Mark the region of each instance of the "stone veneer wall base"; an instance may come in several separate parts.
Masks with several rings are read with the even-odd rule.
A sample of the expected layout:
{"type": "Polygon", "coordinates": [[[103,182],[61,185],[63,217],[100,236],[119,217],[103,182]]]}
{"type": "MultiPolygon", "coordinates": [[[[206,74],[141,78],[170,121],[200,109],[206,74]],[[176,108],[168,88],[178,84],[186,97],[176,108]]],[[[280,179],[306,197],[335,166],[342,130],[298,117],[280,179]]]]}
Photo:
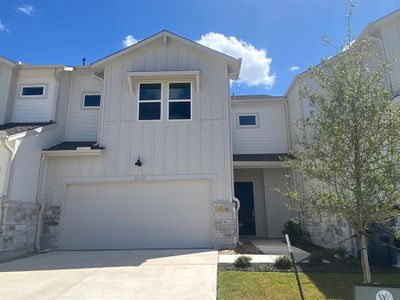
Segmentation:
{"type": "Polygon", "coordinates": [[[221,249],[223,248],[232,249],[236,247],[238,240],[237,219],[236,204],[231,202],[213,202],[213,226],[214,248],[221,249]]]}
{"type": "Polygon", "coordinates": [[[0,259],[7,259],[27,254],[35,251],[36,228],[38,219],[39,209],[39,205],[35,203],[29,203],[13,201],[6,201],[1,203],[0,228],[0,259]]]}

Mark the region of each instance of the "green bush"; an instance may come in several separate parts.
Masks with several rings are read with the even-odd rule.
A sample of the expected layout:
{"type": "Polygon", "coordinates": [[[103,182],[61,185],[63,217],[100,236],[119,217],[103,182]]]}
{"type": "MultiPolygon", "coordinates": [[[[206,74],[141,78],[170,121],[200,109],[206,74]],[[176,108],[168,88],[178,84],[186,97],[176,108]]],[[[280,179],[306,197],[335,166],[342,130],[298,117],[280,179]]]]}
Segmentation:
{"type": "Polygon", "coordinates": [[[279,256],[279,257],[275,259],[274,263],[274,267],[277,269],[283,270],[284,269],[290,269],[292,266],[292,261],[290,257],[286,255],[282,255],[284,256],[279,256]]]}
{"type": "Polygon", "coordinates": [[[240,256],[235,260],[234,265],[237,268],[244,268],[249,267],[251,266],[251,262],[252,258],[248,256],[240,256]]]}
{"type": "Polygon", "coordinates": [[[311,264],[315,266],[319,266],[323,264],[323,254],[321,252],[317,251],[312,251],[309,258],[310,264],[311,264]]]}
{"type": "Polygon", "coordinates": [[[282,232],[283,235],[288,234],[290,239],[291,244],[295,246],[301,246],[303,243],[308,242],[309,238],[309,234],[302,228],[300,223],[294,220],[291,220],[286,223],[285,222],[284,228],[282,232]]]}
{"type": "Polygon", "coordinates": [[[347,254],[347,250],[345,248],[341,247],[340,246],[337,250],[336,248],[336,253],[340,259],[342,259],[346,258],[347,254]]]}
{"type": "Polygon", "coordinates": [[[346,260],[346,262],[349,266],[357,268],[361,267],[361,260],[355,257],[351,257],[346,260]]]}

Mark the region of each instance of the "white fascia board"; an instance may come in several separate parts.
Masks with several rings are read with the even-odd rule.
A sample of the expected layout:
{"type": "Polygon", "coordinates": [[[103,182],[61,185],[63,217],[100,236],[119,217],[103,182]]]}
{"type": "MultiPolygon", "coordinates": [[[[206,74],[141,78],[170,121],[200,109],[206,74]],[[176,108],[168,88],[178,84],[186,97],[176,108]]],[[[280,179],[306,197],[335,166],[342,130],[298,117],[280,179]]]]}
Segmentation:
{"type": "Polygon", "coordinates": [[[282,168],[284,167],[282,162],[272,162],[264,161],[266,162],[258,161],[233,161],[233,166],[235,169],[252,168],[278,168],[276,167],[282,168]]]}
{"type": "Polygon", "coordinates": [[[170,32],[166,30],[160,32],[133,45],[112,54],[92,63],[91,66],[94,68],[101,68],[104,64],[109,62],[119,57],[136,50],[144,47],[155,40],[162,39],[164,43],[168,43],[168,39],[172,39],[182,43],[187,46],[195,49],[199,51],[210,55],[218,58],[224,61],[228,64],[229,68],[229,76],[233,79],[237,79],[240,71],[241,63],[241,59],[237,59],[190,40],[170,32]]]}
{"type": "Polygon", "coordinates": [[[43,150],[42,153],[47,156],[86,156],[101,155],[102,151],[102,149],[94,149],[86,150],[81,149],[83,150],[43,150]]]}

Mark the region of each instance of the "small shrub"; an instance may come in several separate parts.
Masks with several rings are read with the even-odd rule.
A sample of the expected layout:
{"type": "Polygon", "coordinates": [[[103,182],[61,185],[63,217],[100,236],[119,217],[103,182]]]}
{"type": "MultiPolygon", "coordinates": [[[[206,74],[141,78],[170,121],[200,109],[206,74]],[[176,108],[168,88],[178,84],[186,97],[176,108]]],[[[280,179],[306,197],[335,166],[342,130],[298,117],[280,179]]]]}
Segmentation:
{"type": "Polygon", "coordinates": [[[361,260],[355,257],[350,257],[352,258],[348,258],[346,261],[347,264],[352,267],[357,268],[361,267],[361,260]]]}
{"type": "Polygon", "coordinates": [[[315,266],[319,266],[323,264],[323,254],[321,252],[317,251],[312,251],[309,258],[310,264],[311,264],[315,266]]]}
{"type": "Polygon", "coordinates": [[[343,260],[345,257],[346,259],[347,254],[347,250],[345,248],[341,247],[340,246],[337,250],[336,248],[336,253],[339,258],[343,260]]]}
{"type": "Polygon", "coordinates": [[[248,256],[240,256],[235,260],[234,265],[237,268],[244,268],[249,267],[251,266],[251,262],[252,258],[248,256]]]}
{"type": "Polygon", "coordinates": [[[302,228],[300,223],[294,220],[291,220],[286,223],[285,222],[284,228],[282,232],[283,235],[288,234],[292,245],[297,246],[299,246],[309,240],[309,234],[302,228]]]}
{"type": "Polygon", "coordinates": [[[286,255],[282,255],[284,256],[279,256],[279,257],[275,259],[274,263],[274,267],[277,269],[281,270],[286,269],[290,269],[292,266],[292,261],[290,257],[286,255]]]}

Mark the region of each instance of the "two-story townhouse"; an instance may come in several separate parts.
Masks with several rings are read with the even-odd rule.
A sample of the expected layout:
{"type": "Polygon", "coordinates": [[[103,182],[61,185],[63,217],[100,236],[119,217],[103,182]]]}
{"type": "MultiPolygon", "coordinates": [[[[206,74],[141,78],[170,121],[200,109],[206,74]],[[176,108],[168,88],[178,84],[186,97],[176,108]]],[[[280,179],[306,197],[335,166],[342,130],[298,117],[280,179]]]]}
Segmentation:
{"type": "Polygon", "coordinates": [[[3,257],[43,248],[72,249],[182,248],[233,247],[237,241],[237,204],[233,199],[233,178],[230,124],[230,79],[236,79],[242,62],[166,31],[162,32],[96,62],[90,66],[70,67],[56,65],[44,66],[21,65],[5,59],[1,64],[1,83],[8,89],[2,94],[4,119],[2,127],[5,159],[7,188],[3,193],[1,220],[2,232],[1,248],[3,257]]]}
{"type": "MultiPolygon", "coordinates": [[[[297,214],[284,206],[291,203],[277,191],[288,186],[302,188],[302,181],[289,170],[282,167],[281,159],[295,148],[294,138],[297,133],[296,121],[310,112],[307,100],[300,97],[298,92],[303,84],[312,84],[307,72],[297,75],[283,97],[250,95],[230,97],[230,80],[239,77],[240,61],[166,31],[162,32],[87,66],[39,65],[23,65],[0,56],[0,258],[22,254],[35,249],[93,249],[234,247],[240,236],[279,238],[285,222],[297,214]]],[[[380,59],[388,61],[400,57],[399,48],[400,12],[395,12],[369,25],[360,36],[371,36],[380,59]]],[[[337,242],[351,235],[351,227],[332,218],[323,217],[303,220],[315,243],[337,248],[337,242]]],[[[395,104],[398,100],[400,65],[395,63],[386,83],[392,90],[395,104]]]]}

